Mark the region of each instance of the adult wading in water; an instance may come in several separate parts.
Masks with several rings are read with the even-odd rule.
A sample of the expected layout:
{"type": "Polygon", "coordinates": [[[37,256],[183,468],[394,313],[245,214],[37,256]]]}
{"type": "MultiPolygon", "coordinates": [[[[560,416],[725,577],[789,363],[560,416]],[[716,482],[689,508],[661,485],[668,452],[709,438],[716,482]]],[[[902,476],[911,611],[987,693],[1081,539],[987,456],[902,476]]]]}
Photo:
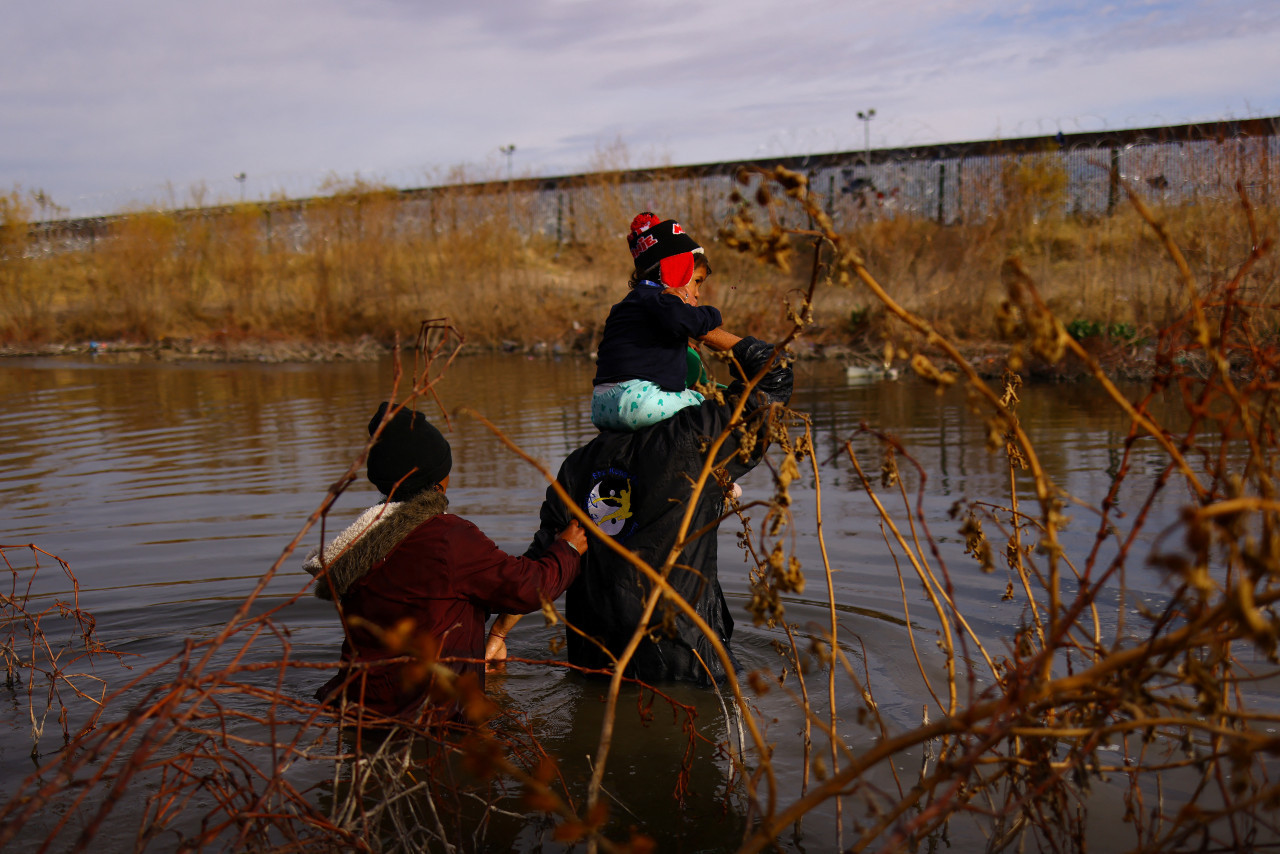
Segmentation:
{"type": "MultiPolygon", "coordinates": [[[[746,388],[735,371],[736,380],[726,391],[723,405],[712,400],[681,410],[666,420],[635,432],[605,431],[564,460],[557,478],[573,501],[591,517],[601,531],[654,567],[661,566],[674,544],[692,486],[706,459],[705,443],[728,428],[735,403],[746,388]]],[[[626,647],[639,623],[649,585],[634,567],[595,536],[591,536],[578,579],[568,588],[565,619],[589,638],[567,631],[569,663],[589,669],[609,669],[613,663],[597,642],[616,656],[626,647]]],[[[625,673],[648,683],[676,680],[706,684],[724,679],[725,669],[702,633],[683,614],[677,616],[674,635],[664,631],[658,614],[625,673]]],[[[684,547],[668,579],[672,585],[729,647],[734,624],[718,580],[716,531],[714,526],[684,547]]],[[[767,443],[763,408],[790,400],[794,375],[789,367],[775,366],[764,376],[745,405],[746,426],[731,433],[718,455],[734,481],[759,463],[767,443]],[[737,453],[746,435],[751,452],[744,461],[737,453]]],[[[549,488],[541,510],[541,527],[525,556],[545,556],[571,517],[554,490],[549,488]]],[[[758,374],[774,352],[770,344],[748,336],[731,350],[746,377],[758,374]]],[[[688,531],[692,533],[716,522],[722,512],[723,493],[713,482],[700,495],[688,531]]],[[[504,632],[517,618],[502,616],[495,623],[495,632],[504,632]]]]}
{"type": "Polygon", "coordinates": [[[382,425],[382,432],[368,454],[368,477],[387,499],[367,511],[320,553],[309,556],[304,567],[317,578],[315,594],[323,599],[339,598],[346,632],[341,655],[343,663],[370,665],[352,674],[345,666],[316,695],[320,701],[335,701],[344,691],[347,699],[385,716],[416,719],[425,701],[434,718],[454,715],[448,688],[436,684],[437,674],[420,659],[392,662],[406,651],[435,650],[442,663],[463,679],[475,679],[483,688],[485,623],[490,612],[525,613],[539,609],[544,599],[555,600],[577,576],[586,538],[577,522],[567,523],[548,540],[548,548],[536,558],[507,555],[472,523],[448,512],[447,490],[452,460],[449,443],[421,413],[402,408],[383,424],[389,404],[383,403],[369,423],[370,436],[382,425]],[[393,649],[386,641],[389,637],[400,638],[393,649]]]}

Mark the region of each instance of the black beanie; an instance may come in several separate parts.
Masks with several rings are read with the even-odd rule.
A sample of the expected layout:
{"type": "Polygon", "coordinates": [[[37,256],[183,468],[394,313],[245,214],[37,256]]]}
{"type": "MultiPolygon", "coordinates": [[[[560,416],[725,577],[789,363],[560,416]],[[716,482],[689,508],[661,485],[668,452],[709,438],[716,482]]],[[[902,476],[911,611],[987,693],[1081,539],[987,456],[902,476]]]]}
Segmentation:
{"type": "Polygon", "coordinates": [[[676,220],[659,221],[655,214],[645,211],[633,219],[628,237],[628,244],[635,263],[635,269],[642,273],[659,264],[663,259],[687,252],[701,252],[701,246],[685,232],[676,220]]]}
{"type": "MultiPolygon", "coordinates": [[[[452,462],[450,444],[437,428],[421,413],[403,407],[388,421],[369,453],[367,462],[368,478],[384,495],[390,495],[394,487],[394,499],[398,501],[408,500],[438,484],[450,473],[452,462]]],[[[391,404],[383,402],[369,423],[369,434],[373,435],[391,404]]]]}

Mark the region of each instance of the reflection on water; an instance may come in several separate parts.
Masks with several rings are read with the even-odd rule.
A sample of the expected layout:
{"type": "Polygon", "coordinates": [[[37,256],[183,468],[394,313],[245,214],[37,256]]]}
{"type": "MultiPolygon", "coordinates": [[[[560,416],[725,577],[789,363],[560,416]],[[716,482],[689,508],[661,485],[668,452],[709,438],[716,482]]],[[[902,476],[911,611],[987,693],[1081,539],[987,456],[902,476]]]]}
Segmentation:
{"type": "MultiPolygon", "coordinates": [[[[359,452],[370,414],[391,389],[390,363],[276,366],[85,362],[46,360],[0,361],[0,544],[33,543],[69,562],[81,585],[81,605],[96,615],[102,641],[149,661],[173,653],[187,636],[206,636],[221,626],[359,452]]],[[[965,556],[949,509],[960,497],[1003,501],[1009,475],[1005,458],[986,449],[987,427],[957,391],[943,395],[909,380],[849,386],[840,365],[800,364],[793,407],[809,415],[820,452],[824,523],[847,654],[864,671],[891,726],[917,725],[925,693],[905,634],[898,572],[844,450],[849,441],[868,472],[878,472],[881,452],[863,428],[895,435],[927,475],[922,491],[923,521],[940,543],[962,605],[979,631],[1003,639],[1026,617],[1018,601],[1001,601],[1006,575],[983,576],[965,556]]],[[[564,456],[594,434],[587,412],[592,365],[584,361],[477,355],[457,361],[438,391],[448,408],[473,408],[553,471],[564,456]]],[[[727,762],[710,755],[700,766],[682,822],[670,821],[671,789],[685,734],[678,726],[635,721],[634,705],[606,785],[639,827],[687,850],[721,847],[744,830],[731,802],[727,762]]],[[[1081,500],[1096,506],[1110,486],[1128,425],[1088,384],[1024,388],[1019,413],[1050,475],[1081,500]]],[[[473,418],[454,412],[446,432],[455,450],[450,509],[471,519],[507,550],[522,551],[535,528],[545,481],[473,418]]],[[[596,752],[599,684],[532,665],[516,664],[492,686],[537,722],[539,736],[569,763],[596,752]]],[[[746,669],[779,669],[778,632],[754,627],[745,612],[748,568],[726,524],[720,576],[739,627],[733,641],[746,669]]],[[[340,639],[332,606],[305,596],[284,613],[297,655],[317,661],[333,658],[340,639]]],[[[780,795],[798,795],[802,771],[797,744],[802,726],[788,698],[777,692],[756,701],[779,751],[780,795]]],[[[734,729],[717,696],[687,689],[680,694],[713,744],[734,729]]],[[[526,619],[511,636],[511,655],[541,660],[558,630],[526,619]]],[[[29,769],[25,731],[0,734],[0,775],[13,782],[29,769]]],[[[825,625],[829,613],[817,578],[807,595],[788,604],[788,618],[800,627],[825,625]]],[[[377,498],[361,472],[326,524],[331,534],[377,498]]],[[[269,588],[269,600],[283,602],[307,582],[298,553],[269,588]]],[[[1095,544],[1094,517],[1086,506],[1064,538],[1069,553],[1081,555],[1095,544]]],[[[818,485],[808,473],[792,490],[797,517],[812,520],[818,485]]],[[[813,525],[800,522],[798,551],[807,568],[821,565],[813,525]]],[[[773,489],[763,468],[744,479],[745,499],[768,497],[773,489]]],[[[1128,578],[1140,597],[1160,596],[1159,578],[1139,574],[1128,578]]],[[[67,583],[55,573],[41,573],[34,588],[39,594],[64,593],[67,583]]],[[[871,743],[874,733],[851,724],[843,735],[854,748],[871,743]]],[[[819,815],[806,842],[815,849],[830,847],[819,815]]],[[[1165,463],[1155,451],[1136,459],[1153,476],[1165,463]]],[[[838,698],[845,722],[856,720],[858,699],[838,698]]],[[[932,616],[913,598],[911,619],[928,629],[932,616]]],[[[1155,514],[1172,519],[1181,496],[1171,495],[1155,514]]],[[[433,402],[418,405],[445,426],[433,402]]],[[[307,536],[306,546],[320,542],[318,529],[307,536]]],[[[1121,493],[1121,509],[1137,496],[1121,493]]]]}

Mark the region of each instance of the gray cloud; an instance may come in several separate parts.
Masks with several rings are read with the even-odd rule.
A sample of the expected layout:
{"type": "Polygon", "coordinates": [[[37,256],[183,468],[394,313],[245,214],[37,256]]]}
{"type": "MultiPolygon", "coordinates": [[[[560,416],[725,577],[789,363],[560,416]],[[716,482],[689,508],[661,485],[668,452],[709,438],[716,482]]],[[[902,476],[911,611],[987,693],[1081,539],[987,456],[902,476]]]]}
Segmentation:
{"type": "Polygon", "coordinates": [[[211,196],[230,198],[240,189],[230,176],[245,170],[252,194],[309,192],[330,174],[414,184],[436,179],[462,163],[478,178],[505,168],[498,146],[517,144],[513,165],[524,175],[585,169],[621,139],[633,162],[687,162],[861,148],[864,129],[853,113],[874,105],[873,146],[888,146],[1280,112],[1280,96],[1271,83],[1280,71],[1280,8],[1267,0],[1160,0],[1029,2],[1019,7],[992,0],[906,0],[893,4],[856,0],[660,0],[624,7],[584,0],[464,4],[402,0],[226,0],[217,4],[178,4],[153,0],[63,0],[44,4],[10,4],[0,40],[0,189],[40,187],[78,212],[115,208],[203,184],[211,196]]]}

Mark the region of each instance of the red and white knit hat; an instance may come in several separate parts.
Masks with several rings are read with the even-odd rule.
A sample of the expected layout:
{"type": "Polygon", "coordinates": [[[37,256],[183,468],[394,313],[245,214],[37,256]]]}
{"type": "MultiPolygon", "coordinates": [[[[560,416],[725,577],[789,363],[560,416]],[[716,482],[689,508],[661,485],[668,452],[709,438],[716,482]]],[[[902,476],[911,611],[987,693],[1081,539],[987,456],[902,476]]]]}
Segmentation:
{"type": "Polygon", "coordinates": [[[655,266],[659,266],[661,282],[669,287],[684,287],[692,278],[695,267],[693,255],[704,251],[682,228],[675,220],[660,221],[654,213],[645,211],[639,214],[633,219],[627,241],[638,272],[646,273],[655,266]]]}

